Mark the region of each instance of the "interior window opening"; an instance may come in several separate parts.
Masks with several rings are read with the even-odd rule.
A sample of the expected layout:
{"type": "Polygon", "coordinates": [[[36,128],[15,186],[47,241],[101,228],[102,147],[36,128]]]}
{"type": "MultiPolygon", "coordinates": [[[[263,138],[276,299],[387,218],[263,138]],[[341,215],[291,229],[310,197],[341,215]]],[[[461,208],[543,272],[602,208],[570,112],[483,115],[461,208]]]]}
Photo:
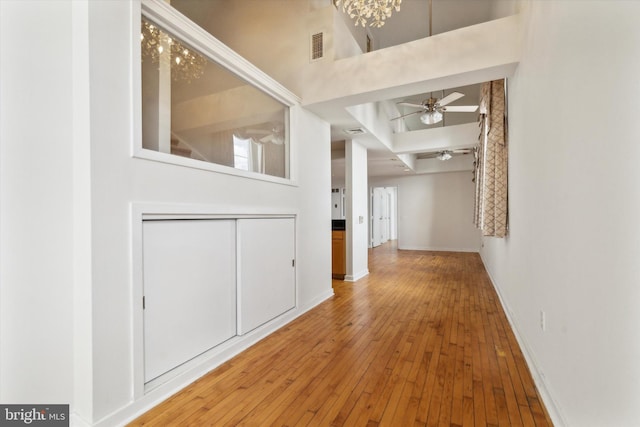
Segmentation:
{"type": "Polygon", "coordinates": [[[236,75],[224,67],[209,59],[192,46],[146,18],[142,16],[141,29],[142,123],[142,148],[168,154],[216,164],[255,173],[289,179],[289,107],[236,75]]]}

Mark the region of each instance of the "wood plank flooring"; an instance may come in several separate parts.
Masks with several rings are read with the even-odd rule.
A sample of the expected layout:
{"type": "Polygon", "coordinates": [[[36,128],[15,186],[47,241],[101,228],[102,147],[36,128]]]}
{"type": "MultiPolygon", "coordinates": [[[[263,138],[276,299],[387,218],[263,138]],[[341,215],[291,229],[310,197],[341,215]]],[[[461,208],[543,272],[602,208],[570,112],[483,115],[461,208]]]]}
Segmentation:
{"type": "Polygon", "coordinates": [[[131,426],[446,426],[552,426],[519,347],[478,255],[470,253],[399,251],[391,242],[370,251],[370,275],[354,283],[333,281],[335,296],[258,343],[132,422],[131,426]]]}

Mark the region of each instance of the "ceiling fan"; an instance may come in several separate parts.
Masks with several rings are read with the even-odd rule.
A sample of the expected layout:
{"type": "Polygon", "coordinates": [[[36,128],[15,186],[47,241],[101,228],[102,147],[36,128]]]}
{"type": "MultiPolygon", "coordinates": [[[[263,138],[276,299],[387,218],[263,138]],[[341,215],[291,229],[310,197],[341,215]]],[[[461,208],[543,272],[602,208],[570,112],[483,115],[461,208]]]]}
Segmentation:
{"type": "Polygon", "coordinates": [[[255,136],[263,135],[258,141],[264,143],[272,143],[276,145],[280,145],[284,144],[284,130],[283,126],[279,124],[275,124],[270,130],[260,129],[247,129],[246,132],[247,135],[257,135],[255,136]]]}
{"type": "Polygon", "coordinates": [[[420,119],[424,124],[430,125],[440,122],[443,118],[443,112],[475,112],[478,107],[477,105],[461,106],[446,106],[450,103],[462,98],[464,94],[458,92],[454,92],[439,100],[436,98],[431,97],[418,104],[407,102],[400,102],[396,105],[408,106],[414,108],[419,108],[419,110],[414,112],[402,115],[391,120],[395,120],[416,114],[421,114],[420,119]]]}
{"type": "Polygon", "coordinates": [[[429,159],[436,158],[439,160],[444,161],[448,160],[457,155],[461,155],[468,154],[472,152],[471,148],[466,149],[444,150],[434,152],[417,154],[416,159],[429,159]]]}

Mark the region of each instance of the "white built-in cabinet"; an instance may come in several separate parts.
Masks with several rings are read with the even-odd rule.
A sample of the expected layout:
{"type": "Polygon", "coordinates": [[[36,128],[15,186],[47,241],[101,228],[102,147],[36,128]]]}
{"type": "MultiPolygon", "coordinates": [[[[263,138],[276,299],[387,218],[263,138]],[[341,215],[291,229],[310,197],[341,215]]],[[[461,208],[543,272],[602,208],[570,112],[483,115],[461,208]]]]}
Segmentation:
{"type": "Polygon", "coordinates": [[[295,307],[295,223],[293,217],[263,218],[164,219],[144,220],[142,231],[143,266],[144,382],[148,383],[236,336],[246,334],[295,307]]]}
{"type": "Polygon", "coordinates": [[[238,310],[238,334],[244,334],[287,311],[295,306],[295,278],[294,241],[291,237],[294,232],[293,220],[283,218],[279,219],[244,219],[238,220],[238,252],[241,262],[238,267],[238,310]]]}
{"type": "Polygon", "coordinates": [[[144,245],[143,249],[144,301],[145,383],[236,335],[236,270],[235,266],[236,238],[235,220],[162,220],[143,222],[144,245]]]}

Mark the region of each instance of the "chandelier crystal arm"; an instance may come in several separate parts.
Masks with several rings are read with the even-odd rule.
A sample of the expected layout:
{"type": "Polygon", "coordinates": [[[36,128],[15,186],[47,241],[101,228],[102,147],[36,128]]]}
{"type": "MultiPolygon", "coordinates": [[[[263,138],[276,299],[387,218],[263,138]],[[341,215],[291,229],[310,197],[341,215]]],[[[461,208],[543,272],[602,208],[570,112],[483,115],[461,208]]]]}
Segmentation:
{"type": "Polygon", "coordinates": [[[368,20],[372,19],[368,26],[380,28],[385,24],[385,20],[391,16],[393,10],[399,11],[402,0],[335,0],[335,5],[342,8],[342,11],[347,13],[349,17],[355,20],[355,25],[367,26],[368,20]]]}
{"type": "Polygon", "coordinates": [[[148,21],[143,19],[141,29],[141,48],[143,57],[149,57],[153,63],[157,63],[163,58],[169,61],[172,73],[173,80],[182,80],[190,82],[199,78],[203,75],[207,61],[201,54],[196,51],[189,48],[154,24],[148,21]]]}

